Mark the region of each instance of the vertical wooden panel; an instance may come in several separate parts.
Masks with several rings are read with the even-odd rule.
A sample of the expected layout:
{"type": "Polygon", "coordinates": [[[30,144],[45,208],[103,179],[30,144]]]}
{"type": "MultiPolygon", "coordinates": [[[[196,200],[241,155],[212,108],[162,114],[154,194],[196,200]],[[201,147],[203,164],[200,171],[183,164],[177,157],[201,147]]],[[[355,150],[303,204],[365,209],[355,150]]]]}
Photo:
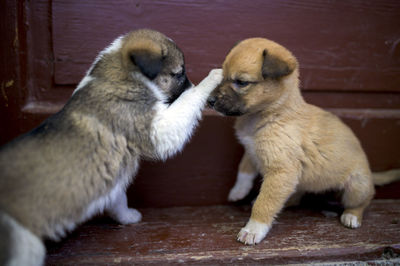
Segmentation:
{"type": "Polygon", "coordinates": [[[23,3],[16,1],[8,0],[6,1],[0,1],[0,31],[2,34],[0,45],[0,100],[0,144],[13,137],[20,131],[20,124],[17,122],[22,120],[20,109],[23,103],[25,90],[23,88],[24,85],[22,81],[24,75],[20,71],[20,64],[25,64],[24,56],[19,53],[24,50],[24,29],[21,24],[22,20],[22,15],[23,3]]]}

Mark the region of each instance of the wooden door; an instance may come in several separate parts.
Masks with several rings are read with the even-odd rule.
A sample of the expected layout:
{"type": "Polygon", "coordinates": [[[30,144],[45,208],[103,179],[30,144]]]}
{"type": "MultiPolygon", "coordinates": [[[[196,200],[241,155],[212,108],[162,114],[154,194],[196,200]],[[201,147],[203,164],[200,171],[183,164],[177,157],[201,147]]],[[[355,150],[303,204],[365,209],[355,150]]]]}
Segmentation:
{"type": "MultiPolygon", "coordinates": [[[[61,108],[99,51],[120,35],[131,30],[145,27],[159,30],[175,40],[185,53],[188,73],[193,82],[198,83],[212,68],[220,67],[225,56],[233,45],[244,38],[259,36],[274,40],[289,48],[299,59],[301,67],[301,86],[306,100],[336,113],[352,128],[361,140],[374,170],[382,170],[400,166],[400,2],[395,0],[373,1],[328,1],[324,0],[288,1],[269,0],[195,1],[174,0],[160,1],[117,0],[65,1],[54,0],[22,1],[5,0],[0,3],[0,15],[2,39],[0,43],[1,80],[0,115],[0,145],[38,125],[41,121],[61,108]]],[[[200,127],[193,139],[181,155],[164,163],[143,163],[135,185],[131,190],[131,201],[141,206],[198,205],[223,203],[234,180],[242,149],[236,142],[232,129],[233,119],[220,117],[211,111],[206,111],[200,127]]],[[[384,192],[391,197],[397,196],[393,186],[391,192],[384,192]]]]}

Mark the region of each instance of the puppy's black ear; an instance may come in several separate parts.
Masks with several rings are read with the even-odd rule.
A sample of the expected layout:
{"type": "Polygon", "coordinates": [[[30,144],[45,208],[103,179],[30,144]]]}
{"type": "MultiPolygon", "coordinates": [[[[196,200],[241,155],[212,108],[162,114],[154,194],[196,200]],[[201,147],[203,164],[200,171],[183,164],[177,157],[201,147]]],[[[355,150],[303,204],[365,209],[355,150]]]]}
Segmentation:
{"type": "Polygon", "coordinates": [[[130,59],[134,65],[136,65],[140,70],[143,74],[151,80],[155,78],[158,75],[162,68],[164,59],[163,55],[158,53],[154,53],[153,51],[149,50],[139,49],[141,50],[135,50],[130,53],[130,59]]]}
{"type": "Polygon", "coordinates": [[[289,63],[282,60],[268,53],[268,50],[265,49],[263,52],[262,57],[263,55],[262,75],[264,79],[268,78],[277,79],[281,77],[285,76],[289,74],[294,70],[293,66],[289,65],[289,63]]]}

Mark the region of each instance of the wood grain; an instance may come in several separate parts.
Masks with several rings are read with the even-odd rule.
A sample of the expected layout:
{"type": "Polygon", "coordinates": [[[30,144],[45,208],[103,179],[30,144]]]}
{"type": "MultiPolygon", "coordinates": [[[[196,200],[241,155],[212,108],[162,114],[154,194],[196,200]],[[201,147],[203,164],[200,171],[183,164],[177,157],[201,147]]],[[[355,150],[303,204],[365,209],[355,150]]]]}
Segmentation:
{"type": "Polygon", "coordinates": [[[294,52],[300,61],[302,78],[302,87],[307,90],[396,91],[400,91],[400,2],[395,0],[375,1],[329,1],[325,0],[287,1],[269,0],[239,1],[189,1],[177,0],[144,2],[140,1],[76,1],[53,1],[52,8],[53,22],[52,26],[56,84],[76,84],[83,76],[98,52],[120,35],[131,30],[141,28],[151,28],[161,31],[176,41],[186,55],[189,76],[197,83],[213,68],[221,66],[224,58],[233,45],[243,39],[250,37],[267,37],[284,45],[294,52]]]}
{"type": "MultiPolygon", "coordinates": [[[[361,139],[374,170],[383,170],[400,166],[400,137],[399,44],[399,1],[326,1],[322,0],[288,1],[208,1],[135,1],[52,1],[46,0],[28,1],[0,0],[0,29],[2,36],[0,47],[0,75],[1,83],[0,106],[0,145],[37,126],[47,117],[60,109],[70,96],[74,86],[99,51],[118,35],[134,28],[149,27],[162,31],[176,40],[185,52],[190,76],[196,82],[206,75],[210,68],[219,66],[228,51],[238,40],[252,36],[266,36],[276,40],[287,46],[295,52],[302,64],[302,81],[305,98],[310,102],[325,108],[331,108],[344,119],[361,139]]],[[[192,141],[181,154],[165,163],[155,162],[143,162],[135,184],[129,190],[130,204],[141,207],[160,207],[194,205],[224,204],[229,190],[234,181],[238,162],[243,151],[233,135],[233,119],[221,117],[207,110],[202,122],[192,141]]],[[[400,183],[378,189],[377,197],[399,198],[400,183]]]]}
{"type": "Polygon", "coordinates": [[[318,208],[301,207],[282,211],[266,239],[256,246],[246,246],[236,241],[235,236],[250,216],[250,206],[217,206],[196,208],[190,207],[155,209],[142,209],[144,220],[139,224],[124,226],[118,225],[109,220],[97,220],[82,226],[60,243],[47,243],[48,254],[46,265],[172,265],[180,263],[192,265],[267,265],[274,264],[330,262],[343,263],[367,261],[386,265],[400,263],[399,255],[400,243],[400,205],[398,200],[375,200],[366,211],[362,227],[358,229],[346,229],[339,222],[340,210],[333,206],[322,206],[318,208]]]}

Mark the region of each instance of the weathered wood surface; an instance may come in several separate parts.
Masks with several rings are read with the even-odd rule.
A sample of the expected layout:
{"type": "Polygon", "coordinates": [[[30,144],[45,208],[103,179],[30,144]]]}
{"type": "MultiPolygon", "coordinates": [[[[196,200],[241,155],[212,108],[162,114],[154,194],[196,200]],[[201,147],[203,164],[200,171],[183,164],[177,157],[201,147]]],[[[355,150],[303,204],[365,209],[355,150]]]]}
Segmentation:
{"type": "MultiPolygon", "coordinates": [[[[290,1],[179,1],[51,1],[47,0],[27,1],[6,0],[0,2],[0,28],[2,35],[0,46],[0,77],[1,81],[0,106],[0,145],[39,125],[43,119],[59,110],[71,95],[75,85],[60,85],[55,82],[55,69],[65,72],[66,78],[73,77],[77,80],[82,77],[96,53],[118,35],[132,28],[149,27],[161,30],[176,40],[186,54],[190,79],[197,81],[204,77],[210,68],[220,64],[229,49],[237,40],[256,35],[269,36],[286,45],[298,55],[301,63],[312,68],[301,70],[305,97],[310,102],[325,108],[333,108],[357,134],[365,148],[374,170],[383,170],[400,166],[400,94],[397,89],[399,73],[399,15],[399,1],[326,1],[320,0],[290,1]],[[356,61],[363,63],[359,75],[354,73],[356,61]],[[350,83],[349,76],[343,76],[342,70],[355,78],[350,83]],[[368,80],[373,77],[378,77],[373,83],[368,80]],[[342,68],[346,64],[349,68],[342,68]]],[[[180,155],[163,163],[142,162],[135,184],[129,190],[129,202],[140,207],[157,207],[224,204],[230,188],[233,184],[242,149],[234,137],[232,119],[220,117],[206,110],[206,115],[192,140],[180,155]]],[[[399,198],[400,183],[379,188],[377,197],[399,198]]],[[[60,84],[70,83],[68,79],[60,84]]]]}
{"type": "Polygon", "coordinates": [[[318,208],[300,207],[283,211],[272,228],[266,239],[256,246],[246,246],[236,241],[235,236],[250,216],[250,206],[233,206],[189,207],[154,209],[141,209],[144,219],[140,224],[123,226],[106,219],[95,220],[82,226],[60,243],[48,243],[47,265],[144,265],[149,264],[160,265],[184,263],[189,264],[247,264],[256,265],[294,263],[342,262],[368,261],[378,263],[400,263],[400,200],[374,200],[366,212],[362,227],[356,230],[344,228],[339,221],[340,210],[333,205],[318,208]]]}
{"type": "Polygon", "coordinates": [[[213,68],[220,66],[229,50],[240,40],[251,37],[267,37],[288,47],[299,59],[303,78],[302,85],[305,90],[400,91],[400,33],[398,29],[400,22],[400,2],[396,0],[374,1],[335,1],[317,0],[295,1],[263,0],[243,1],[239,0],[227,1],[193,1],[179,0],[157,1],[100,1],[96,0],[84,1],[52,1],[52,8],[53,26],[52,26],[56,84],[74,84],[78,82],[98,52],[121,34],[131,30],[145,27],[161,31],[176,41],[186,55],[188,73],[195,82],[199,81],[213,68]]]}

